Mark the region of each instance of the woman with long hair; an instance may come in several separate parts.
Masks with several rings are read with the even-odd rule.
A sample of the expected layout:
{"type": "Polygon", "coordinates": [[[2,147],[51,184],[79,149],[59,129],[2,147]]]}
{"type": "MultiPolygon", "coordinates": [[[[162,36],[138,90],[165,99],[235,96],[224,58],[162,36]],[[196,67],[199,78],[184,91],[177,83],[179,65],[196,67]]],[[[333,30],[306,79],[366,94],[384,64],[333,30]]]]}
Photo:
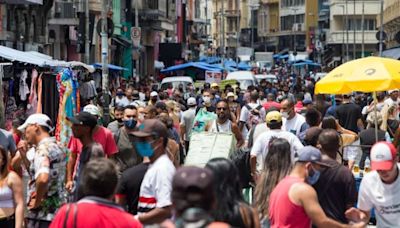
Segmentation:
{"type": "Polygon", "coordinates": [[[9,170],[9,156],[7,152],[4,148],[0,146],[0,227],[9,228],[22,228],[23,224],[24,213],[23,186],[22,181],[20,177],[14,172],[9,170]]]}
{"type": "Polygon", "coordinates": [[[260,178],[255,189],[255,205],[259,213],[262,227],[269,227],[268,218],[268,214],[269,198],[272,191],[279,182],[286,176],[290,173],[292,167],[291,156],[290,144],[286,139],[280,138],[276,138],[271,140],[269,146],[268,153],[265,158],[263,170],[261,172],[260,178]]]}
{"type": "Polygon", "coordinates": [[[223,158],[213,158],[205,166],[212,171],[214,179],[214,191],[216,198],[216,205],[212,214],[215,221],[225,222],[234,227],[252,228],[256,228],[260,227],[259,220],[256,211],[244,201],[241,189],[238,172],[236,166],[230,160],[223,158]]]}

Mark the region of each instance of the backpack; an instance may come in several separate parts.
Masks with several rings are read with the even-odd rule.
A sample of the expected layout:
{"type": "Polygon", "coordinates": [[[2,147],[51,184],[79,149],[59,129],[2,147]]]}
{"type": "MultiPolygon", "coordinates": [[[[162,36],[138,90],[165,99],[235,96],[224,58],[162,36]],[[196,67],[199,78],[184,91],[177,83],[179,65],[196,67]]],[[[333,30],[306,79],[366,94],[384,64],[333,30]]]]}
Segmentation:
{"type": "Polygon", "coordinates": [[[248,110],[249,111],[249,115],[247,121],[246,120],[246,125],[248,129],[249,130],[250,130],[258,124],[262,122],[264,122],[263,121],[260,115],[260,111],[262,108],[261,104],[254,108],[251,108],[247,103],[245,106],[248,110]]]}
{"type": "Polygon", "coordinates": [[[229,157],[232,162],[234,163],[238,170],[241,188],[248,188],[252,185],[249,184],[253,181],[253,179],[251,175],[250,156],[250,149],[248,148],[239,148],[236,152],[232,153],[229,157]]]}

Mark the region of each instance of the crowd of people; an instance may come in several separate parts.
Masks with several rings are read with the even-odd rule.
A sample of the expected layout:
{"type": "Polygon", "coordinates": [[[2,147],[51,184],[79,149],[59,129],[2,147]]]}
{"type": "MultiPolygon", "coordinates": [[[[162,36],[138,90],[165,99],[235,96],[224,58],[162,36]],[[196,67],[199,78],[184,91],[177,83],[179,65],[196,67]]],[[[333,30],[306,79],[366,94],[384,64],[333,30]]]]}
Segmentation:
{"type": "Polygon", "coordinates": [[[76,116],[67,117],[73,133],[67,148],[62,147],[53,136],[54,125],[46,114],[32,114],[24,120],[15,119],[11,133],[0,128],[0,227],[228,227],[366,227],[373,214],[378,227],[400,227],[400,197],[396,196],[400,186],[397,146],[400,142],[399,113],[399,90],[380,92],[374,100],[371,94],[354,93],[337,96],[314,95],[315,81],[311,78],[280,77],[276,82],[262,80],[259,86],[251,86],[241,91],[240,83],[228,84],[222,88],[218,83],[205,83],[200,89],[191,84],[163,90],[143,86],[138,90],[131,86],[117,89],[111,99],[112,121],[103,127],[101,102],[86,105],[76,116]],[[213,158],[203,167],[184,166],[185,158],[191,150],[191,137],[202,132],[231,134],[234,140],[234,154],[225,158],[213,158]]]}

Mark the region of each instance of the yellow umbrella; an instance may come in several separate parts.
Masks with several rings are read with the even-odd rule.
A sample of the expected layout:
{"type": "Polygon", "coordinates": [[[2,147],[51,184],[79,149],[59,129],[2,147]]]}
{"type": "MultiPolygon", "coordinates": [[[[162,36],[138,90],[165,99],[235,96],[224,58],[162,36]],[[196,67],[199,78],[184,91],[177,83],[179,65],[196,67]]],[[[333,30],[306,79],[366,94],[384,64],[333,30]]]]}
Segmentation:
{"type": "Polygon", "coordinates": [[[333,70],[322,79],[316,83],[315,92],[317,94],[348,94],[355,91],[360,92],[370,92],[383,91],[400,88],[400,61],[392,59],[380,57],[367,57],[348,62],[339,66],[333,70]]]}

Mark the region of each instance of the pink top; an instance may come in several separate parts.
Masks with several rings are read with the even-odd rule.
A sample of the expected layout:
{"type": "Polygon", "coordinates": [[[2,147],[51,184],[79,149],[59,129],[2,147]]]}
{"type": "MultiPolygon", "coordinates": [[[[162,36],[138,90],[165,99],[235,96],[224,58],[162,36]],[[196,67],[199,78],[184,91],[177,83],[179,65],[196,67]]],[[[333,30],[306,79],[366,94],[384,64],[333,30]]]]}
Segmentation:
{"type": "Polygon", "coordinates": [[[279,183],[272,192],[270,196],[269,209],[269,216],[271,228],[310,228],[312,223],[311,220],[306,213],[303,207],[295,204],[290,200],[289,195],[289,191],[293,184],[300,183],[304,183],[300,178],[287,176],[281,181],[279,183]]]}

